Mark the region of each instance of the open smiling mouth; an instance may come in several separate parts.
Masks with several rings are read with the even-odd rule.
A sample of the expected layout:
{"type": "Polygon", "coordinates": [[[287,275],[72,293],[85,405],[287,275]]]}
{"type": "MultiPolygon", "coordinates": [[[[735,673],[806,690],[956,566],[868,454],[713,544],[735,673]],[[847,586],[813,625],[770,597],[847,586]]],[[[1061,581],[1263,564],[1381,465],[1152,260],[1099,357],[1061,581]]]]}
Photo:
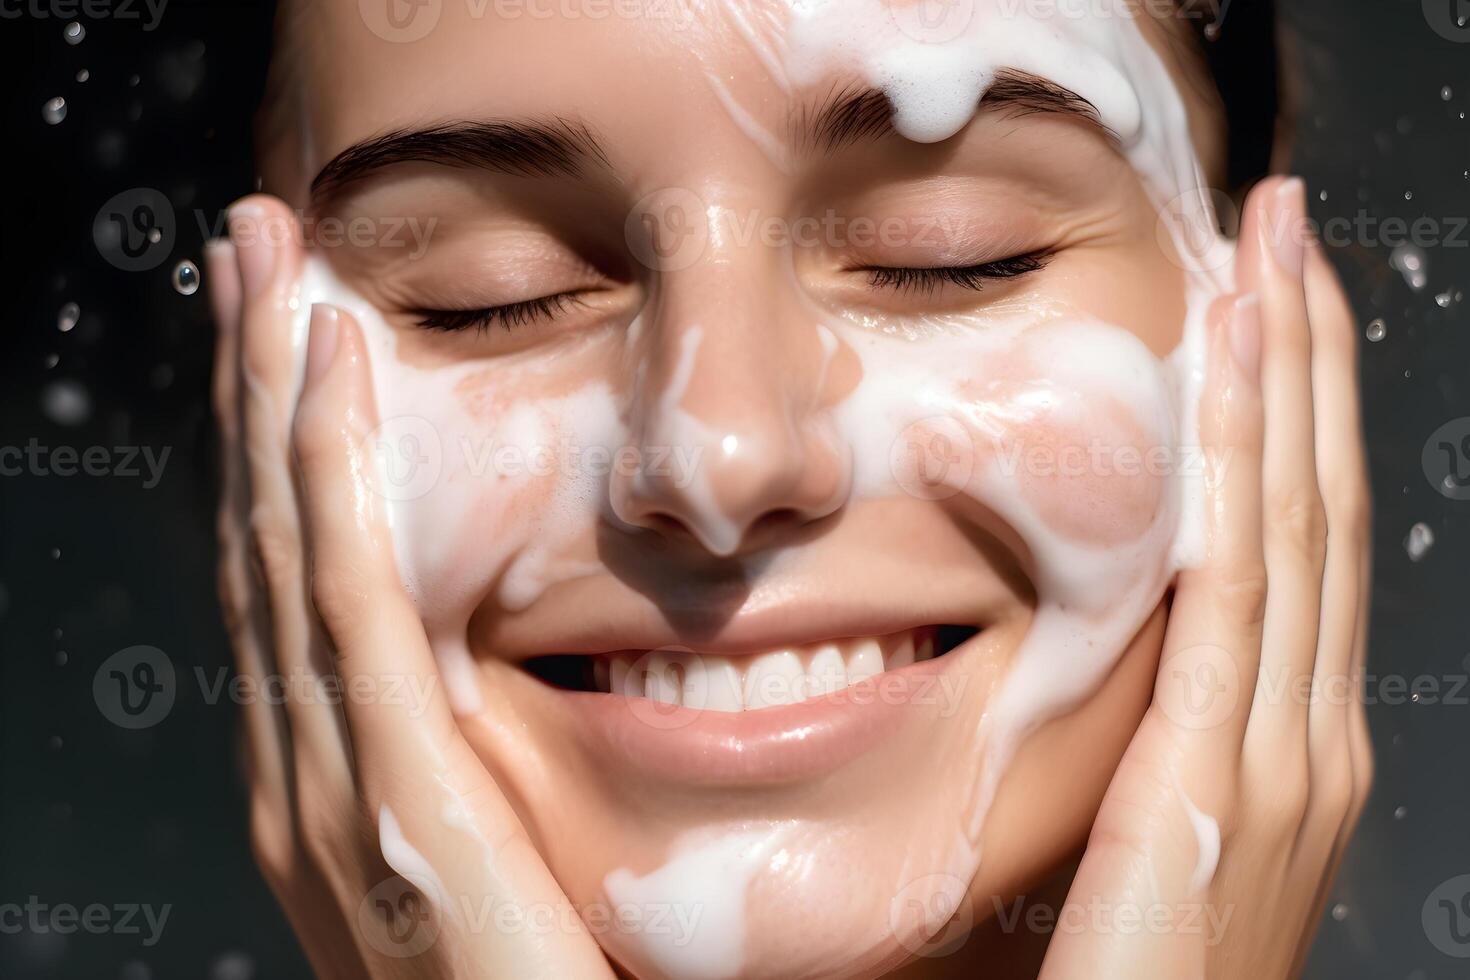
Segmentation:
{"type": "Polygon", "coordinates": [[[730,713],[746,712],[798,703],[838,692],[867,679],[944,656],[979,632],[972,626],[939,625],[919,627],[881,636],[849,637],[734,656],[675,650],[629,650],[593,655],[548,655],[535,657],[523,663],[527,671],[552,686],[566,690],[641,698],[668,705],[730,713]]]}

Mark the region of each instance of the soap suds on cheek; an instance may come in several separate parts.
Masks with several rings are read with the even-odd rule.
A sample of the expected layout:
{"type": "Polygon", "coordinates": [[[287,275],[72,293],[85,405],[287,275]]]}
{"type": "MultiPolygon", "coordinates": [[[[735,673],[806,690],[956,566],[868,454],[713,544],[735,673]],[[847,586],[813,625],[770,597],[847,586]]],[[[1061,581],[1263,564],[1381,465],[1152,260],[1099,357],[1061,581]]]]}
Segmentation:
{"type": "Polygon", "coordinates": [[[398,358],[396,335],[379,311],[340,281],[320,255],[308,255],[297,294],[295,341],[299,366],[304,364],[305,340],[311,305],[327,301],[350,311],[362,327],[369,351],[380,424],[371,435],[382,469],[373,486],[385,500],[401,577],[419,608],[453,711],[468,716],[484,709],[478,673],[467,639],[468,620],[497,582],[496,598],[507,608],[524,608],[551,584],[598,570],[581,557],[606,500],[606,473],[588,460],[587,449],[622,446],[625,438],[612,392],[603,379],[560,380],[555,394],[505,403],[487,391],[483,366],[473,361],[424,370],[398,358]]]}

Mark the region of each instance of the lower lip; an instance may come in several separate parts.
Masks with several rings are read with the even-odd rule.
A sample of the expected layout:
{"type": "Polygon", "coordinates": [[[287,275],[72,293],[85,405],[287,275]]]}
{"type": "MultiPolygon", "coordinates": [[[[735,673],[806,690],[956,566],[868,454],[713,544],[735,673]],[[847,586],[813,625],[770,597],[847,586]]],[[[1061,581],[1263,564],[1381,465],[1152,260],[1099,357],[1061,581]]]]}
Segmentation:
{"type": "Polygon", "coordinates": [[[934,703],[936,680],[955,657],[951,654],[885,672],[828,695],[788,705],[741,712],[700,710],[611,694],[556,690],[573,730],[593,758],[658,779],[687,785],[732,786],[795,782],[830,774],[892,737],[917,707],[934,703]]]}

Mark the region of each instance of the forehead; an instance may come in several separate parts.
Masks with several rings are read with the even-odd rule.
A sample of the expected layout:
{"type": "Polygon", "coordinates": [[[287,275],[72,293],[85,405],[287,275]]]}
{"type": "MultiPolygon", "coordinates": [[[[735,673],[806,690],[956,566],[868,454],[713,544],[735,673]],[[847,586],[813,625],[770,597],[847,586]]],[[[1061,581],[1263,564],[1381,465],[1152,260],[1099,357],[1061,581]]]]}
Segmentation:
{"type": "MultiPolygon", "coordinates": [[[[307,180],[336,153],[374,134],[440,121],[506,118],[545,120],[568,118],[587,123],[630,168],[656,167],[674,151],[738,159],[757,151],[751,133],[778,132],[803,96],[859,82],[860,66],[841,49],[860,46],[864,33],[887,30],[901,43],[954,29],[949,23],[924,19],[929,8],[967,8],[967,4],[934,5],[921,0],[854,0],[853,38],[838,38],[816,69],[805,63],[793,76],[788,41],[802,30],[801,10],[849,0],[412,0],[312,0],[298,3],[279,25],[277,58],[289,58],[295,93],[287,115],[299,132],[299,163],[307,180]]],[[[1083,38],[1106,38],[1111,30],[1141,31],[1164,58],[1194,117],[1208,116],[1176,26],[1145,16],[1085,27],[1083,38]]],[[[1045,47],[1056,30],[1027,31],[1027,6],[1012,3],[986,34],[1020,36],[1026,49],[1045,47]]],[[[972,6],[982,17],[995,0],[978,0],[972,6]]]]}

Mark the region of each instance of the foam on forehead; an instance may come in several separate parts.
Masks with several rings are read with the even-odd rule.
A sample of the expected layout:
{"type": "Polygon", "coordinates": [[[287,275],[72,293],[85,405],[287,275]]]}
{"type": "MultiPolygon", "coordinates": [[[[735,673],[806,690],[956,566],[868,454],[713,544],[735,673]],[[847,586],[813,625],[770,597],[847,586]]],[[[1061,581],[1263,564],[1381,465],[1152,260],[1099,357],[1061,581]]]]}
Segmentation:
{"type": "MultiPolygon", "coordinates": [[[[897,131],[914,142],[937,142],[953,136],[969,122],[979,101],[1002,68],[1035,74],[1073,91],[1095,105],[1103,122],[1127,144],[1138,137],[1143,115],[1120,45],[1121,34],[1104,17],[1064,15],[1065,5],[1028,4],[1023,0],[979,0],[942,4],[893,0],[789,0],[792,18],[788,41],[787,75],[796,86],[815,83],[835,67],[853,70],[890,99],[897,131]],[[1036,17],[1038,7],[1050,7],[1050,16],[1036,17]]],[[[1115,17],[1128,17],[1120,2],[1115,17]]]]}

